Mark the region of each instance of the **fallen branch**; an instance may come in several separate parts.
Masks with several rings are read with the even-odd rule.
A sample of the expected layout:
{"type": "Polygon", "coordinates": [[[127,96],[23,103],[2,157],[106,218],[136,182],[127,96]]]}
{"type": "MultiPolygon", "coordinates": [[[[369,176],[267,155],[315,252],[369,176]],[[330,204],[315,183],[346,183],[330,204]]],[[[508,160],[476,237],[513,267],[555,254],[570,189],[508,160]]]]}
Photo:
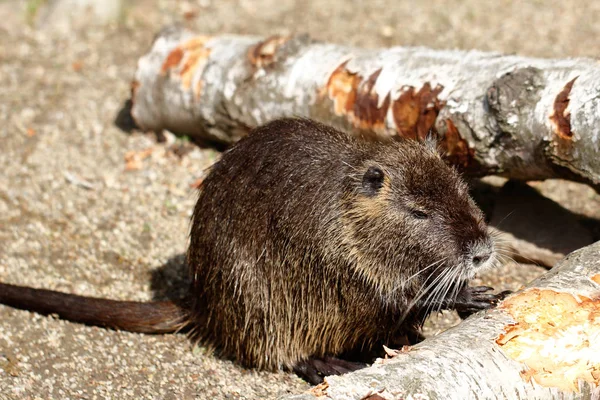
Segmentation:
{"type": "Polygon", "coordinates": [[[448,158],[469,173],[476,175],[497,174],[523,180],[533,180],[559,177],[599,185],[600,181],[600,91],[600,68],[596,60],[582,59],[547,60],[469,51],[446,51],[417,48],[363,49],[313,42],[307,36],[261,38],[245,36],[202,36],[177,28],[168,28],[159,33],[150,51],[140,59],[132,88],[133,116],[141,129],[159,131],[165,129],[194,138],[230,144],[247,133],[249,129],[278,117],[295,115],[313,118],[355,133],[379,136],[424,137],[430,128],[436,128],[448,158]]]}
{"type": "Polygon", "coordinates": [[[403,349],[391,359],[381,360],[370,367],[351,374],[326,378],[325,383],[312,389],[310,393],[288,397],[295,400],[324,399],[517,399],[600,399],[600,349],[598,345],[600,332],[600,241],[569,255],[553,269],[517,293],[509,297],[496,309],[476,314],[459,325],[437,336],[412,347],[403,349]]]}

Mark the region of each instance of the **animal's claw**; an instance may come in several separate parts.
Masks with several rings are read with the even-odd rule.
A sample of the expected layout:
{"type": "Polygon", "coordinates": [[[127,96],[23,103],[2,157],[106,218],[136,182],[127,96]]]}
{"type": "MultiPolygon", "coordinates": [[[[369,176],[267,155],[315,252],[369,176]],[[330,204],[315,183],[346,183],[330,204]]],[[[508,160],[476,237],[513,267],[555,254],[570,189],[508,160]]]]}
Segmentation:
{"type": "Polygon", "coordinates": [[[487,286],[481,286],[471,287],[465,286],[459,293],[455,302],[454,307],[461,318],[465,318],[478,311],[489,309],[495,306],[508,295],[513,292],[506,291],[496,294],[486,293],[494,289],[487,286]]]}

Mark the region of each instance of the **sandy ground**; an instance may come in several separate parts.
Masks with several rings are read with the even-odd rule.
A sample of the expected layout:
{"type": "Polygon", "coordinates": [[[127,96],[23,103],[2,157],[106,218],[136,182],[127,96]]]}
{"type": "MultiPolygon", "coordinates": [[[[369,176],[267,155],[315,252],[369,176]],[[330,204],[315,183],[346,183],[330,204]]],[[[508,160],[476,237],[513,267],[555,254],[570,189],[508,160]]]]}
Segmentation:
{"type": "MultiPolygon", "coordinates": [[[[152,136],[135,133],[129,136],[114,126],[113,121],[127,94],[138,57],[146,51],[154,34],[164,25],[178,21],[207,34],[227,32],[261,34],[307,32],[322,40],[365,46],[422,45],[438,48],[472,48],[547,57],[594,56],[598,54],[600,3],[592,1],[442,1],[307,1],[261,0],[177,2],[147,0],[129,3],[117,22],[99,26],[93,18],[78,16],[68,24],[66,18],[34,13],[36,1],[0,0],[0,195],[0,281],[118,299],[145,300],[164,297],[167,292],[185,287],[183,256],[187,244],[188,222],[195,198],[193,183],[219,154],[214,149],[195,149],[181,158],[171,150],[172,142],[158,144],[152,136]],[[132,152],[147,152],[138,170],[127,170],[125,159],[132,152]]],[[[309,386],[293,374],[249,371],[192,347],[184,335],[146,336],[87,327],[0,306],[0,399],[152,399],[225,398],[262,399],[305,390],[309,386]]],[[[600,217],[598,195],[581,185],[549,181],[536,187],[574,213],[593,218],[600,217]]],[[[478,281],[502,288],[515,288],[541,272],[541,268],[507,264],[495,273],[478,281]]],[[[453,315],[445,315],[427,328],[433,334],[453,315]]],[[[598,240],[598,225],[592,218],[586,225],[598,240]]]]}

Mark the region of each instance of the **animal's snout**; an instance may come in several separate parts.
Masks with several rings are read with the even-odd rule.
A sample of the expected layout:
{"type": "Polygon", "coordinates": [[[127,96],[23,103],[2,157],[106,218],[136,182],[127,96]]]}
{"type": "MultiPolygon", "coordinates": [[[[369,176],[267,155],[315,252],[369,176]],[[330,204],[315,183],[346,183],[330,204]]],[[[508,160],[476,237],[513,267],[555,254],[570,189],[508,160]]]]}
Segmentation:
{"type": "Polygon", "coordinates": [[[470,246],[469,251],[467,254],[467,260],[470,261],[472,270],[476,271],[477,270],[484,269],[492,264],[491,260],[494,258],[495,250],[493,240],[488,239],[486,240],[479,241],[474,244],[470,246]]]}

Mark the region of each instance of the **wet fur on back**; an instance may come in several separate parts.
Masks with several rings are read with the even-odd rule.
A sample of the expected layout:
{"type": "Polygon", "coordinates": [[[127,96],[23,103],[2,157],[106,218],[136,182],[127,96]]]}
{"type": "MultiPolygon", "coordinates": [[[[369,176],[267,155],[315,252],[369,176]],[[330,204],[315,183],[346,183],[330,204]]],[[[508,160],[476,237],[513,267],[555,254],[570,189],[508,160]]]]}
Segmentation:
{"type": "Polygon", "coordinates": [[[327,126],[301,119],[288,119],[273,122],[257,130],[223,155],[203,183],[193,218],[188,260],[193,280],[194,301],[192,314],[196,338],[217,348],[245,365],[271,369],[293,366],[298,360],[369,349],[384,343],[391,345],[399,337],[415,328],[421,321],[407,314],[408,307],[428,278],[439,275],[440,268],[409,281],[410,277],[437,262],[464,268],[453,280],[463,282],[472,273],[461,257],[473,243],[488,240],[483,217],[468,195],[466,186],[452,169],[447,167],[433,148],[411,141],[381,143],[351,137],[327,126]],[[384,178],[379,187],[364,182],[368,169],[374,167],[383,172],[384,178]],[[416,211],[429,214],[428,226],[412,214],[416,211]]]}

